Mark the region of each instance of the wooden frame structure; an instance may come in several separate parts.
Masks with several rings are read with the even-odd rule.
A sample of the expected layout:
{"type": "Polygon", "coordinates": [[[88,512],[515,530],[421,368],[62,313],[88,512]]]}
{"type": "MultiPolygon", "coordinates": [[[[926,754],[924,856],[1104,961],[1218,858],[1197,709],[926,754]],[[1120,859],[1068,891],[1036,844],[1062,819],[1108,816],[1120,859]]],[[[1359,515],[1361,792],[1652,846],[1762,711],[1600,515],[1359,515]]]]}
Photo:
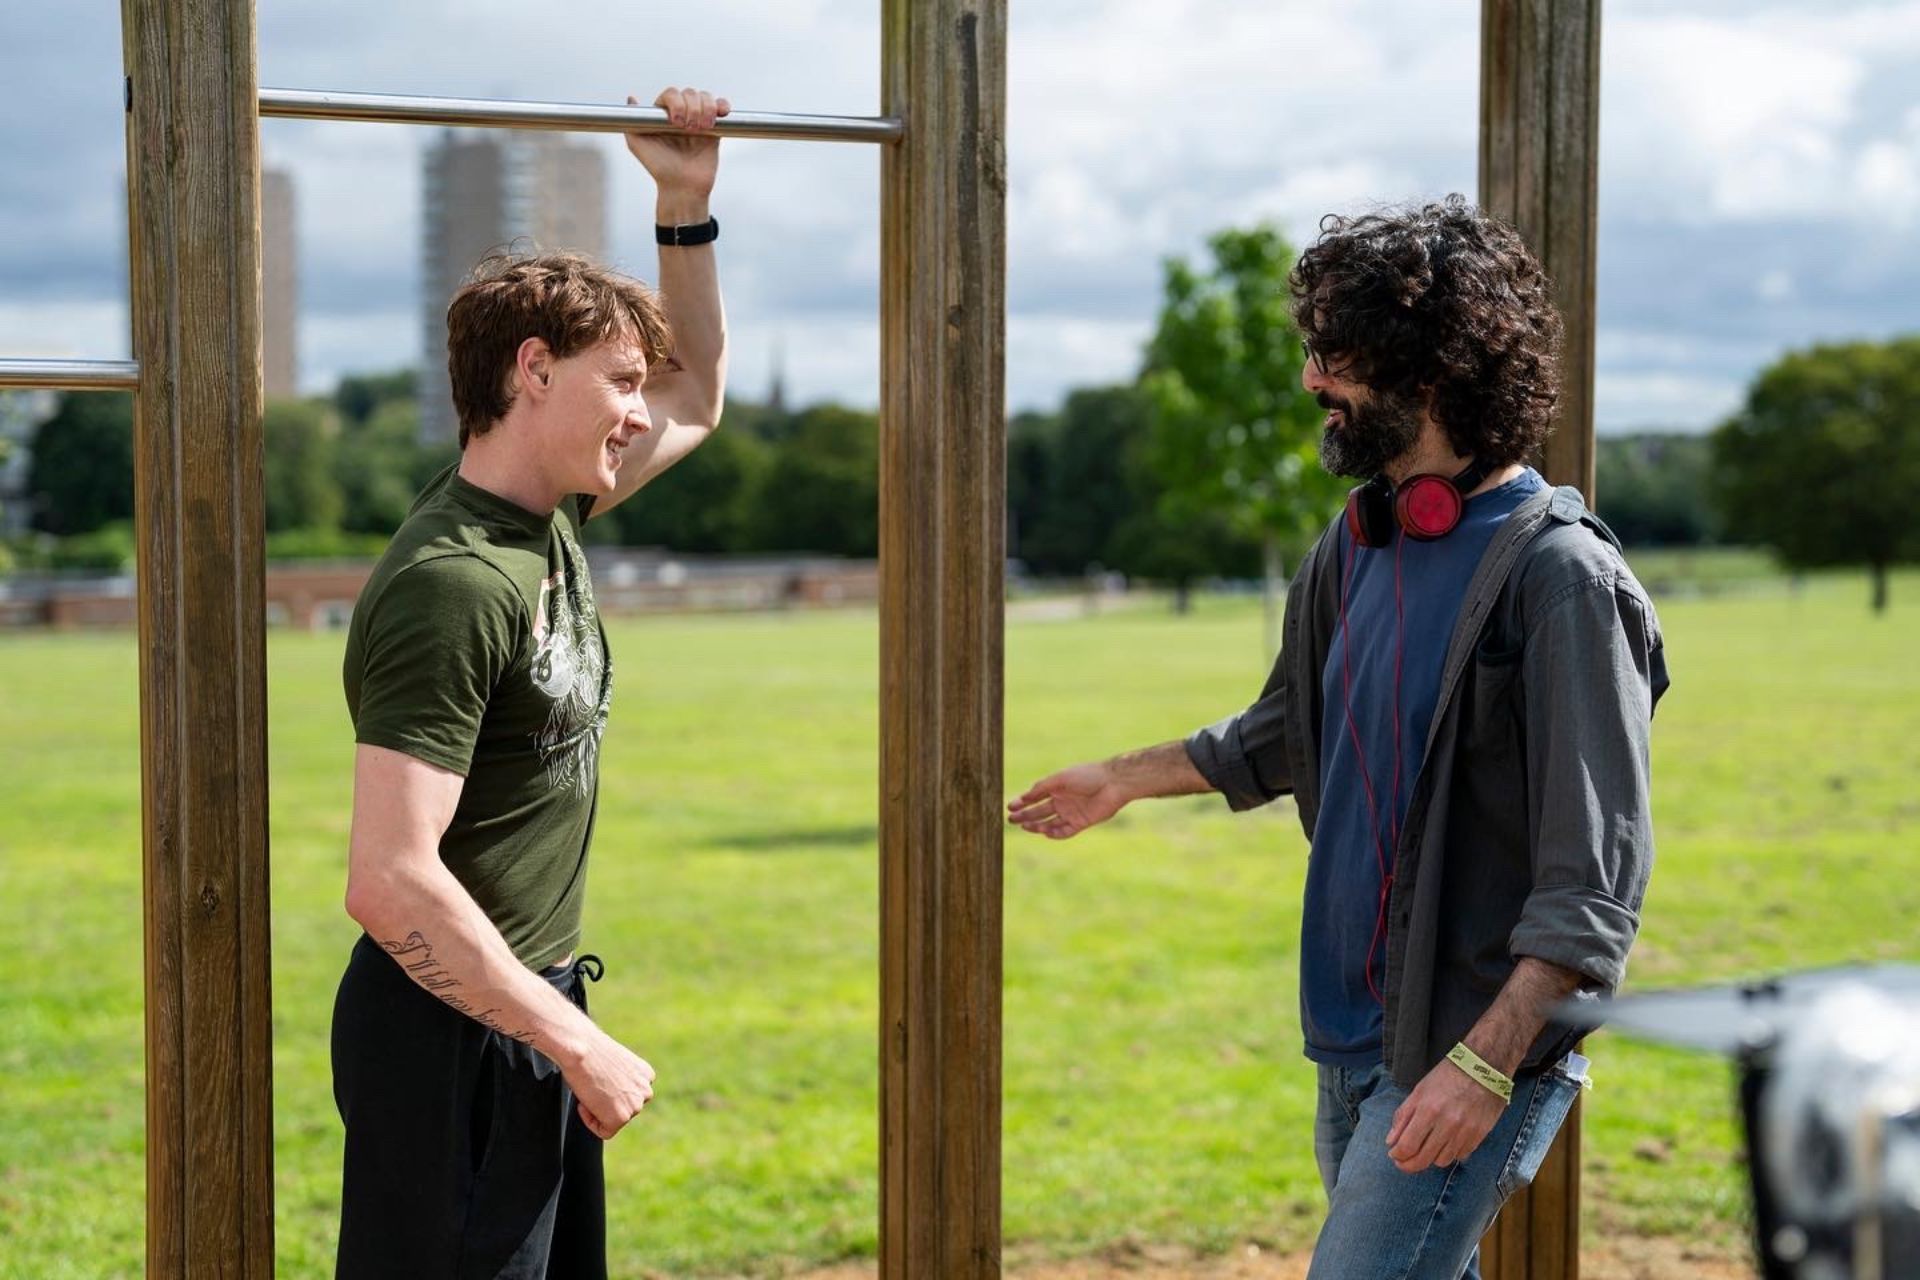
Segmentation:
{"type": "MultiPolygon", "coordinates": [[[[257,86],[253,0],[123,0],[133,346],[138,362],[0,360],[0,386],[135,390],[145,910],[147,1089],[147,1275],[269,1278],[274,1270],[268,885],[258,119],[263,115],[611,130],[666,128],[656,110],[262,90],[257,86]]],[[[720,133],[882,144],[880,1273],[887,1280],[983,1280],[1000,1275],[1002,580],[1004,557],[1004,264],[1006,0],[881,0],[884,118],[733,115],[720,133]]],[[[1592,321],[1599,0],[1483,0],[1481,202],[1519,225],[1557,280],[1568,329],[1568,396],[1546,472],[1592,492],[1592,321]]],[[[1532,1195],[1512,1207],[1488,1239],[1489,1276],[1551,1280],[1577,1275],[1577,1118],[1532,1195]]]]}
{"type": "MultiPolygon", "coordinates": [[[[1482,0],[1479,178],[1480,206],[1512,223],[1537,254],[1553,283],[1564,327],[1562,400],[1541,468],[1549,483],[1577,485],[1591,504],[1596,502],[1593,403],[1601,0],[1482,0]]],[[[1483,1243],[1483,1275],[1489,1280],[1578,1280],[1581,1101],[1579,1097],[1531,1187],[1509,1201],[1483,1243]]]]}

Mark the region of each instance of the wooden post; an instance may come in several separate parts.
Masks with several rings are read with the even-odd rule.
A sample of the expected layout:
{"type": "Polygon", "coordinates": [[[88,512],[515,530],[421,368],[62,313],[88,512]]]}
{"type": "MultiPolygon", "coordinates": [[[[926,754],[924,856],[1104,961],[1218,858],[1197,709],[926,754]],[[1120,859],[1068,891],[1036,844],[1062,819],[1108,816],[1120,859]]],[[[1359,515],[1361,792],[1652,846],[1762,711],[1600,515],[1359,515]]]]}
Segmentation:
{"type": "Polygon", "coordinates": [[[880,577],[881,581],[881,1100],[880,1274],[883,1280],[973,1280],[1000,1275],[1003,583],[1005,546],[1004,267],[1006,0],[883,0],[883,96],[885,113],[905,119],[907,135],[882,160],[880,577]]]}
{"type": "Polygon", "coordinates": [[[264,546],[258,163],[254,19],[252,0],[123,0],[133,345],[142,370],[135,402],[145,921],[147,1142],[147,1276],[269,1278],[274,1271],[263,584],[264,546]]]}
{"type": "MultiPolygon", "coordinates": [[[[1577,485],[1592,504],[1596,499],[1593,407],[1600,19],[1601,0],[1482,0],[1480,204],[1517,227],[1551,276],[1565,328],[1561,406],[1541,464],[1549,483],[1577,485]]],[[[1502,1213],[1483,1243],[1483,1274],[1490,1280],[1578,1280],[1581,1103],[1578,1099],[1531,1189],[1518,1194],[1502,1213]]]]}
{"type": "Polygon", "coordinates": [[[1482,0],[1480,204],[1517,227],[1550,274],[1565,327],[1562,396],[1555,430],[1546,448],[1543,471],[1550,483],[1578,485],[1591,503],[1594,499],[1594,287],[1596,258],[1600,0],[1482,0]]]}

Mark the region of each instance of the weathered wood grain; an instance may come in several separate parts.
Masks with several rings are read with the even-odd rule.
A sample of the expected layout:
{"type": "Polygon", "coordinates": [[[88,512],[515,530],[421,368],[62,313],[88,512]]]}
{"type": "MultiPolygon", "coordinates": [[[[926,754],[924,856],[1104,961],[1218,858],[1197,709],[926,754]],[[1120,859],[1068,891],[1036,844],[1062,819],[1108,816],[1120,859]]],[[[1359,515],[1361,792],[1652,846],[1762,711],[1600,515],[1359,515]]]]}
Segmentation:
{"type": "MultiPolygon", "coordinates": [[[[1600,23],[1601,0],[1482,0],[1480,204],[1514,224],[1537,254],[1553,282],[1565,329],[1560,407],[1540,466],[1549,483],[1577,485],[1592,504],[1596,499],[1593,403],[1600,23]]],[[[1580,1111],[1577,1103],[1532,1187],[1510,1202],[1483,1243],[1483,1274],[1490,1280],[1578,1280],[1580,1111]]]]}
{"type": "Polygon", "coordinates": [[[1536,252],[1553,281],[1566,330],[1561,407],[1543,461],[1543,471],[1552,482],[1576,484],[1593,501],[1593,417],[1594,303],[1596,254],[1600,0],[1482,0],[1480,202],[1483,208],[1513,223],[1536,252]]]}
{"type": "Polygon", "coordinates": [[[883,0],[883,111],[906,121],[906,137],[882,155],[881,632],[881,1174],[880,1275],[887,1280],[952,1280],[1000,1275],[1001,952],[1004,476],[1005,0],[883,0]]]}
{"type": "Polygon", "coordinates": [[[270,1277],[273,1269],[271,1075],[266,800],[263,460],[254,12],[250,0],[122,0],[123,39],[129,87],[128,176],[133,343],[142,374],[135,400],[146,974],[148,1273],[150,1277],[270,1277]]]}

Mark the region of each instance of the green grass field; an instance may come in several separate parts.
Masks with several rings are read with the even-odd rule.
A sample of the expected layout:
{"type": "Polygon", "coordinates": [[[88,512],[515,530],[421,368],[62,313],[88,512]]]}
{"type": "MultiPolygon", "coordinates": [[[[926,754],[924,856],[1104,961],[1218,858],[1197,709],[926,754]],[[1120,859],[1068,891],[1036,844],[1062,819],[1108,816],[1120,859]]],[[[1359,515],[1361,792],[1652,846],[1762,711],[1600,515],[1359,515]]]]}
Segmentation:
{"type": "MultiPolygon", "coordinates": [[[[612,629],[619,689],[605,763],[586,943],[608,961],[595,1013],[661,1070],[661,1100],[608,1153],[618,1275],[773,1273],[792,1263],[870,1254],[875,1239],[876,1093],[875,620],[869,614],[621,620],[612,629]]],[[[1322,1204],[1309,1146],[1313,1073],[1299,1055],[1294,962],[1305,842],[1286,802],[1241,818],[1200,799],[1142,807],[1066,846],[1010,834],[1006,867],[1004,1228],[1019,1252],[1073,1254],[1127,1239],[1217,1248],[1248,1238],[1286,1249],[1308,1244],[1322,1204]]],[[[1914,662],[1920,576],[1897,579],[1888,616],[1869,616],[1864,579],[1844,575],[1661,604],[1676,685],[1655,726],[1659,856],[1631,981],[1648,988],[1847,960],[1920,959],[1920,666],[1914,662]]],[[[140,1275],[143,1171],[136,641],[126,633],[0,638],[0,1276],[40,1279],[140,1275]]],[[[337,680],[341,637],[275,634],[270,645],[279,1275],[330,1275],[340,1132],[328,1089],[327,1030],[333,987],[355,929],[340,910],[351,747],[337,680]]],[[[1204,600],[1186,620],[1151,610],[1009,628],[1007,728],[1009,785],[1077,759],[1167,738],[1243,705],[1264,676],[1257,602],[1204,600]]],[[[1743,1200],[1724,1063],[1599,1035],[1585,1131],[1587,1231],[1676,1234],[1738,1248],[1743,1200]]]]}

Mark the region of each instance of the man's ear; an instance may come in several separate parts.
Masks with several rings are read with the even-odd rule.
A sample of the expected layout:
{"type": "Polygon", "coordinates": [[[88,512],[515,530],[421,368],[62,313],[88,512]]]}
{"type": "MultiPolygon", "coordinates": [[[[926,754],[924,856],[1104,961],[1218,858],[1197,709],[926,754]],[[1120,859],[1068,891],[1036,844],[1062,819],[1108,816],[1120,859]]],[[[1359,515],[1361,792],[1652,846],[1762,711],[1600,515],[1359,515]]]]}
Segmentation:
{"type": "Polygon", "coordinates": [[[554,360],[549,346],[541,337],[531,337],[523,341],[516,353],[516,376],[520,386],[531,391],[543,390],[550,385],[554,360]]]}

